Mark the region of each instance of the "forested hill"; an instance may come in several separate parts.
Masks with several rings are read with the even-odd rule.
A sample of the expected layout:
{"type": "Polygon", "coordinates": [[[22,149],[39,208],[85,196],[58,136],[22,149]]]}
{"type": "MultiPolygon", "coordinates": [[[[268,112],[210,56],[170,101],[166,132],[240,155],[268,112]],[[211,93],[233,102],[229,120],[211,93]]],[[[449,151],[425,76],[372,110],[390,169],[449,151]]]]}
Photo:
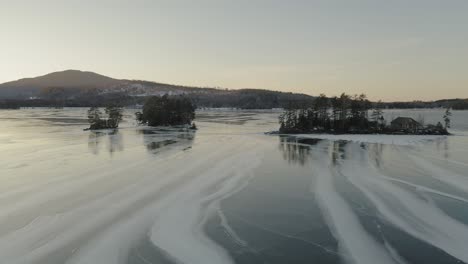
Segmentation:
{"type": "Polygon", "coordinates": [[[450,107],[456,110],[468,110],[468,99],[460,99],[445,99],[433,101],[423,101],[401,102],[390,102],[382,103],[385,108],[405,109],[418,108],[446,108],[450,107]]]}
{"type": "Polygon", "coordinates": [[[34,106],[64,107],[69,106],[102,106],[110,104],[118,104],[126,106],[141,104],[149,97],[157,95],[184,95],[190,97],[198,107],[222,107],[252,109],[264,109],[285,107],[292,102],[301,104],[312,101],[313,97],[308,95],[258,89],[245,89],[233,90],[217,88],[181,86],[140,80],[120,80],[90,72],[67,70],[33,78],[28,78],[6,83],[0,85],[0,108],[12,108],[34,106]]]}
{"type": "MultiPolygon", "coordinates": [[[[118,104],[126,106],[141,105],[145,102],[146,98],[156,95],[184,95],[190,97],[198,107],[221,107],[251,109],[260,109],[281,108],[293,105],[301,105],[308,104],[315,98],[309,95],[258,89],[243,89],[235,90],[205,87],[194,87],[168,84],[139,80],[121,80],[90,72],[71,70],[67,70],[33,78],[26,78],[11,82],[0,84],[0,108],[13,108],[33,106],[61,107],[68,106],[81,106],[85,107],[94,106],[104,106],[110,104],[118,104]]],[[[445,99],[436,101],[388,102],[382,103],[384,108],[444,108],[451,107],[456,110],[461,109],[468,109],[468,99],[445,99]]]]}

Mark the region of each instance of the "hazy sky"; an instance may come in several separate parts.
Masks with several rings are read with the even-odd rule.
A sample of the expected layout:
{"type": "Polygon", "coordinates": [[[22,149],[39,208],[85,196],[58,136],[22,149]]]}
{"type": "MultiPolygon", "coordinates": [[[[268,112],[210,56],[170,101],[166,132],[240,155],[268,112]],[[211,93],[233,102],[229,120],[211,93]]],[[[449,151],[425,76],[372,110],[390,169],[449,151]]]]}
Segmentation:
{"type": "Polygon", "coordinates": [[[234,88],[260,88],[316,94],[336,95],[344,91],[351,94],[365,92],[372,99],[395,100],[432,99],[454,97],[468,97],[468,0],[325,0],[321,1],[307,0],[231,0],[194,1],[94,0],[0,0],[0,82],[46,74],[50,72],[68,69],[87,70],[117,78],[142,79],[177,84],[234,88]]]}

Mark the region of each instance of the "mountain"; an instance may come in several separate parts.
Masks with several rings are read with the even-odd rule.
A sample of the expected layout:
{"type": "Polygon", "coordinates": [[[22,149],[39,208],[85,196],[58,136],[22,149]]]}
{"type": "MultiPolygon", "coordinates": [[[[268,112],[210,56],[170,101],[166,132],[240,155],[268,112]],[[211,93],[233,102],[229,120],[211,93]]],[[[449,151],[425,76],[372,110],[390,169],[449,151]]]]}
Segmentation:
{"type": "Polygon", "coordinates": [[[216,89],[172,85],[138,80],[121,80],[112,78],[92,72],[73,70],[56,72],[33,78],[27,78],[0,84],[0,98],[7,99],[24,99],[34,97],[42,97],[47,90],[55,88],[65,89],[67,94],[75,94],[87,90],[95,90],[99,93],[112,93],[121,92],[136,96],[170,94],[175,94],[199,92],[204,92],[216,89]]]}
{"type": "Polygon", "coordinates": [[[272,108],[283,107],[292,102],[303,103],[312,99],[309,95],[258,89],[245,89],[233,90],[214,88],[205,88],[175,85],[139,80],[119,80],[91,72],[72,70],[67,70],[33,78],[27,78],[0,84],[0,99],[3,100],[3,105],[7,104],[15,107],[22,106],[102,106],[110,103],[128,105],[142,104],[147,96],[162,95],[179,95],[183,94],[190,97],[199,107],[222,107],[245,108],[272,108]]]}
{"type": "Polygon", "coordinates": [[[73,95],[84,91],[95,90],[98,94],[121,93],[125,93],[131,96],[141,96],[171,94],[206,93],[219,92],[224,93],[226,89],[204,88],[175,85],[139,80],[121,80],[112,78],[92,72],[73,70],[56,72],[33,78],[26,78],[6,83],[0,84],[0,98],[9,98],[24,99],[32,97],[44,97],[48,90],[59,88],[65,90],[67,95],[73,95]]]}
{"type": "Polygon", "coordinates": [[[38,96],[43,89],[50,88],[79,89],[91,88],[102,89],[107,89],[121,84],[124,81],[115,79],[95,73],[75,70],[65,70],[67,71],[56,72],[33,78],[26,78],[15,81],[0,84],[0,97],[7,98],[21,98],[34,96],[38,96]]]}
{"type": "Polygon", "coordinates": [[[26,78],[11,82],[8,82],[0,85],[0,87],[36,87],[40,88],[53,87],[65,87],[75,88],[90,87],[105,87],[115,85],[122,81],[115,79],[95,73],[91,72],[82,71],[74,70],[67,70],[65,71],[51,73],[46,75],[33,78],[26,78]]]}

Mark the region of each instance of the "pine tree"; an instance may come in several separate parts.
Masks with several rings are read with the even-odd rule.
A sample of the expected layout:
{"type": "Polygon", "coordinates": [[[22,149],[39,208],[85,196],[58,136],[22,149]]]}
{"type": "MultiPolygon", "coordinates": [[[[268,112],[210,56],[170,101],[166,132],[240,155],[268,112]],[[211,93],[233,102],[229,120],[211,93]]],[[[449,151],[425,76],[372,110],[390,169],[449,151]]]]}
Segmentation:
{"type": "Polygon", "coordinates": [[[379,100],[375,105],[373,110],[371,114],[371,120],[375,122],[377,130],[379,127],[379,126],[383,125],[384,120],[383,116],[383,112],[381,108],[381,103],[383,103],[379,100]]]}
{"type": "Polygon", "coordinates": [[[336,127],[340,118],[341,114],[340,111],[341,109],[339,105],[339,100],[336,96],[331,99],[332,115],[333,123],[333,127],[336,127]]]}
{"type": "Polygon", "coordinates": [[[340,127],[341,131],[345,131],[345,127],[347,119],[349,114],[351,103],[351,97],[348,95],[344,93],[342,93],[339,98],[340,116],[340,127]]]}
{"type": "Polygon", "coordinates": [[[448,107],[445,112],[445,113],[443,117],[445,124],[445,129],[450,128],[451,124],[451,118],[452,114],[450,110],[450,107],[448,107]]]}
{"type": "Polygon", "coordinates": [[[123,117],[122,112],[123,111],[121,107],[112,106],[108,106],[107,108],[106,106],[105,112],[108,116],[107,122],[107,127],[112,128],[117,128],[119,124],[123,117]]]}
{"type": "Polygon", "coordinates": [[[102,112],[96,107],[92,107],[87,111],[88,117],[88,121],[90,125],[90,129],[98,129],[102,122],[101,118],[102,112]]]}
{"type": "Polygon", "coordinates": [[[329,118],[328,114],[329,100],[326,96],[325,94],[320,94],[320,96],[315,100],[314,104],[314,108],[317,112],[317,124],[325,128],[329,118]]]}

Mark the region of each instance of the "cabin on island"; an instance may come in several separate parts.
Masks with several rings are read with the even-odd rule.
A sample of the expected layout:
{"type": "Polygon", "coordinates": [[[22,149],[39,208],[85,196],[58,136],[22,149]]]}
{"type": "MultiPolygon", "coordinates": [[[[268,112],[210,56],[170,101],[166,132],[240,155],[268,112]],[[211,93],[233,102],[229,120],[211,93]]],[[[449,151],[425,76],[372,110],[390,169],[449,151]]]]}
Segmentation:
{"type": "Polygon", "coordinates": [[[422,128],[422,125],[418,122],[412,118],[408,117],[399,117],[391,121],[391,126],[393,129],[402,130],[416,130],[422,128]]]}

